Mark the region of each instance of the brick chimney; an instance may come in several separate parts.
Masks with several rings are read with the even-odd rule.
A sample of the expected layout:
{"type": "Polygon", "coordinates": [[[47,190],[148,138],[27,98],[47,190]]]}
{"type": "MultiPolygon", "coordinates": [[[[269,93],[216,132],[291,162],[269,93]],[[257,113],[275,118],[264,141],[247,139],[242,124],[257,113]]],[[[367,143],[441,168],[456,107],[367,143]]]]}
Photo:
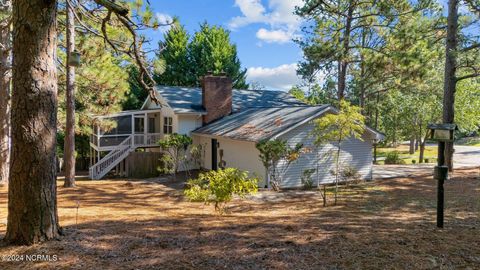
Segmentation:
{"type": "Polygon", "coordinates": [[[219,75],[221,76],[212,75],[209,73],[203,77],[202,82],[202,104],[207,112],[207,114],[203,116],[203,123],[206,124],[230,114],[232,111],[232,80],[224,74],[219,75]]]}

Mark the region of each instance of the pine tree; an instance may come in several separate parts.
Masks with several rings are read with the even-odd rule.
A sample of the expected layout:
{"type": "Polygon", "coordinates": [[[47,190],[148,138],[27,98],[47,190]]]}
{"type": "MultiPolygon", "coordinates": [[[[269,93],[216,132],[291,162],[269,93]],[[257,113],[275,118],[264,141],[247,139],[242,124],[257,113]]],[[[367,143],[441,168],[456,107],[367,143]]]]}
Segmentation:
{"type": "MultiPolygon", "coordinates": [[[[402,16],[420,11],[430,6],[430,1],[417,1],[415,6],[407,0],[398,1],[396,0],[368,1],[349,0],[335,1],[307,0],[303,6],[296,10],[298,15],[311,20],[314,26],[304,28],[305,37],[298,41],[303,50],[305,59],[300,65],[299,72],[303,77],[310,77],[319,70],[337,79],[337,96],[339,100],[343,99],[346,95],[348,80],[352,68],[356,65],[361,69],[361,76],[366,78],[368,69],[363,65],[365,51],[381,52],[383,43],[381,32],[396,26],[402,16]]],[[[360,85],[361,91],[360,103],[364,104],[364,97],[365,85],[360,85]]]]}
{"type": "Polygon", "coordinates": [[[71,57],[75,50],[75,18],[74,13],[75,6],[71,1],[67,1],[66,4],[66,79],[66,97],[65,101],[66,107],[66,114],[65,137],[64,146],[65,174],[64,187],[75,187],[75,166],[76,162],[75,155],[75,87],[76,89],[75,80],[75,67],[70,62],[72,61],[71,57]]]}
{"type": "Polygon", "coordinates": [[[170,30],[165,33],[164,40],[159,43],[160,51],[157,56],[165,65],[165,70],[161,75],[157,74],[155,77],[157,82],[161,85],[174,86],[188,86],[196,84],[196,79],[193,74],[193,68],[189,60],[188,47],[190,36],[182,25],[174,25],[170,30]]]}
{"type": "Polygon", "coordinates": [[[191,41],[188,34],[182,26],[178,26],[174,27],[165,34],[165,40],[160,43],[160,51],[157,57],[165,63],[165,73],[156,75],[157,82],[162,85],[185,86],[200,86],[199,79],[209,72],[216,74],[224,73],[232,79],[234,88],[241,89],[248,89],[249,85],[246,82],[246,69],[242,69],[240,61],[238,58],[236,45],[232,44],[230,40],[230,32],[219,26],[211,26],[204,22],[200,27],[200,31],[196,31],[191,41]]]}
{"type": "Polygon", "coordinates": [[[11,1],[8,0],[3,2],[0,7],[0,44],[1,48],[0,55],[0,131],[0,185],[4,185],[8,183],[10,152],[10,96],[11,68],[10,70],[11,62],[11,46],[10,42],[11,36],[10,26],[9,22],[11,17],[11,1]]]}
{"type": "Polygon", "coordinates": [[[232,44],[229,37],[230,33],[222,27],[216,26],[211,26],[207,23],[203,23],[200,27],[200,31],[196,32],[189,46],[191,65],[194,69],[193,73],[195,78],[199,78],[210,72],[217,74],[224,72],[232,79],[234,88],[241,89],[248,89],[248,85],[246,82],[246,69],[241,70],[241,64],[238,58],[236,45],[232,44]]]}
{"type": "Polygon", "coordinates": [[[57,1],[25,0],[18,0],[13,2],[13,45],[12,86],[12,147],[9,191],[7,232],[5,238],[7,242],[18,244],[32,244],[58,237],[60,230],[58,220],[56,195],[57,191],[56,182],[55,150],[56,146],[57,98],[56,48],[57,42],[56,20],[57,14],[57,1]]]}

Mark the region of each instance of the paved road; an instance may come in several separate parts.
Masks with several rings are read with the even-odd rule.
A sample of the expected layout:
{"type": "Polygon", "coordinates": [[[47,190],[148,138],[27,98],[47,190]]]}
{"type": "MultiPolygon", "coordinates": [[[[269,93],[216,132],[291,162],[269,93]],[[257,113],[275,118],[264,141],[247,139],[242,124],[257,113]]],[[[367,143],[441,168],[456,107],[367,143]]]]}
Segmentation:
{"type": "MultiPolygon", "coordinates": [[[[413,164],[409,165],[374,165],[373,172],[373,179],[381,179],[397,177],[406,177],[415,175],[419,175],[432,174],[434,164],[413,164]]],[[[454,168],[463,168],[480,167],[480,147],[470,146],[455,146],[454,161],[454,168]]]]}

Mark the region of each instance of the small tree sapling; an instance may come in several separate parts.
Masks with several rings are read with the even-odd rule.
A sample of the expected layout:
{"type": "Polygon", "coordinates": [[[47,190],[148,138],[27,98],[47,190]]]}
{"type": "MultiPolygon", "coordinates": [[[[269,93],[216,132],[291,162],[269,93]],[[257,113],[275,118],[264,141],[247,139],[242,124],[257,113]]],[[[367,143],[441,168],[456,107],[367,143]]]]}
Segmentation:
{"type": "Polygon", "coordinates": [[[273,140],[263,140],[257,143],[256,146],[260,153],[260,159],[267,171],[267,175],[269,184],[274,191],[279,191],[284,176],[290,165],[297,160],[300,156],[303,144],[297,144],[293,147],[289,146],[287,142],[279,139],[273,140]],[[285,162],[279,169],[279,165],[282,161],[285,162]]]}
{"type": "MultiPolygon", "coordinates": [[[[312,133],[315,137],[315,144],[318,146],[333,142],[336,149],[334,154],[335,162],[335,168],[334,172],[340,172],[342,143],[346,140],[354,138],[362,140],[360,139],[365,129],[365,118],[361,113],[360,107],[351,105],[350,103],[341,99],[339,113],[331,113],[315,120],[315,127],[312,133]]],[[[338,173],[334,173],[335,179],[335,206],[337,202],[339,178],[340,174],[338,173]]]]}
{"type": "Polygon", "coordinates": [[[175,177],[181,166],[185,166],[185,162],[188,160],[187,153],[188,147],[193,143],[192,139],[188,136],[174,133],[166,136],[158,142],[159,145],[164,154],[161,159],[162,163],[163,163],[159,170],[162,173],[173,174],[175,177]]]}

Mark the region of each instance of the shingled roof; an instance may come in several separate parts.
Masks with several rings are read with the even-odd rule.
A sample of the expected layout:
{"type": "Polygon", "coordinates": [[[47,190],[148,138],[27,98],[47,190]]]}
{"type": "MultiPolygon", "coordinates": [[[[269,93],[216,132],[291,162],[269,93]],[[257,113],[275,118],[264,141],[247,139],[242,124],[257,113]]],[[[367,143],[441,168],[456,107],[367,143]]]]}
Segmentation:
{"type": "Polygon", "coordinates": [[[237,140],[257,142],[261,140],[271,138],[305,121],[316,118],[330,109],[330,105],[321,105],[319,106],[303,106],[283,107],[261,108],[251,108],[240,112],[234,113],[205,126],[193,131],[194,134],[201,134],[215,136],[219,136],[237,140]]]}
{"type": "MultiPolygon", "coordinates": [[[[233,112],[236,112],[250,108],[290,107],[295,106],[306,106],[306,105],[285,92],[268,90],[240,90],[234,89],[232,92],[232,98],[233,112]]],[[[158,93],[162,96],[175,113],[206,113],[202,105],[202,88],[173,87],[165,86],[158,86],[157,89],[158,93]]]]}

